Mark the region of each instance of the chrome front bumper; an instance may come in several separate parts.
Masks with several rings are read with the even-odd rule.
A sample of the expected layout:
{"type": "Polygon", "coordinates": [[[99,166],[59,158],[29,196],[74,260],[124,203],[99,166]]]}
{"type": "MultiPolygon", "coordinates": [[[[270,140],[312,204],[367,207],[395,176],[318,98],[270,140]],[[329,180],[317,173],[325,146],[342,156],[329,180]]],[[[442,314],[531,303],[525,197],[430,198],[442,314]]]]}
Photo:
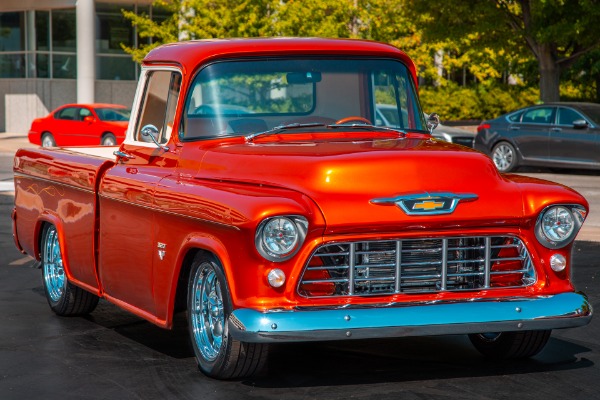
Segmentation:
{"type": "Polygon", "coordinates": [[[526,330],[541,330],[576,327],[588,324],[592,316],[592,309],[585,295],[580,293],[563,293],[557,295],[510,299],[481,299],[459,302],[438,302],[411,304],[399,303],[364,307],[351,306],[332,308],[305,307],[287,311],[272,311],[262,312],[251,309],[237,309],[230,316],[228,322],[229,331],[235,339],[246,342],[293,342],[416,336],[496,332],[526,330]]]}

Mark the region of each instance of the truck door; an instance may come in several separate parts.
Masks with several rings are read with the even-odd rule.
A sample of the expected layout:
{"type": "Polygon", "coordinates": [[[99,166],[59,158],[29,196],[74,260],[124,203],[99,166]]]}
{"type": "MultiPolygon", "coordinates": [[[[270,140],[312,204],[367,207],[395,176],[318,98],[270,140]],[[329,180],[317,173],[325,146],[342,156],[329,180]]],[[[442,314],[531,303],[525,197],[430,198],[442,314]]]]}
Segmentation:
{"type": "Polygon", "coordinates": [[[174,68],[148,68],[143,71],[135,103],[127,137],[120,149],[121,154],[116,165],[107,172],[103,179],[99,193],[100,198],[98,275],[106,297],[133,312],[150,319],[156,314],[153,296],[153,264],[157,251],[154,236],[154,205],[153,198],[156,185],[162,179],[171,174],[176,163],[175,148],[168,149],[164,144],[168,142],[172,128],[177,102],[182,74],[174,68]],[[155,139],[160,144],[155,144],[149,137],[141,134],[142,128],[152,124],[156,132],[155,139]]]}

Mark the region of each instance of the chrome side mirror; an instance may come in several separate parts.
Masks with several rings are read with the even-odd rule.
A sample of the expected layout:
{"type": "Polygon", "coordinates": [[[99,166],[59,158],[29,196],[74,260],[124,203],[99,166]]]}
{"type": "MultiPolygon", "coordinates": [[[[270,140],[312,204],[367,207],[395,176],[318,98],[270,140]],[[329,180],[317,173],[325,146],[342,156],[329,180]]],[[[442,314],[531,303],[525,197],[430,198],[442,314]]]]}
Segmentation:
{"type": "MultiPolygon", "coordinates": [[[[169,147],[161,144],[158,141],[159,132],[155,125],[151,125],[153,124],[148,124],[143,127],[140,132],[142,137],[145,139],[150,139],[149,141],[153,142],[156,146],[165,151],[169,151],[169,147]]],[[[148,143],[148,140],[144,140],[147,141],[148,143]]]]}
{"type": "Polygon", "coordinates": [[[427,128],[430,134],[432,133],[434,129],[438,126],[440,122],[439,115],[436,113],[431,113],[427,119],[427,128]]]}

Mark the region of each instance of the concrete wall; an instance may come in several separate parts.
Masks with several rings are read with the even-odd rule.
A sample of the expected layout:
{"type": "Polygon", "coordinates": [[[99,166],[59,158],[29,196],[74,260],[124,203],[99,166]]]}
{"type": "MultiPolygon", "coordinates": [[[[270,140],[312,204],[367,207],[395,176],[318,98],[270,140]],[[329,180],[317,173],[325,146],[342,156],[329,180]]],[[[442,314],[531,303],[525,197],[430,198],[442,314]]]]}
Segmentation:
{"type": "MultiPolygon", "coordinates": [[[[64,104],[76,102],[77,90],[75,80],[24,79],[0,79],[0,132],[27,133],[33,119],[47,115],[52,110],[64,104]]],[[[95,101],[99,103],[114,103],[121,104],[131,107],[137,83],[133,81],[95,81],[95,101]]]]}

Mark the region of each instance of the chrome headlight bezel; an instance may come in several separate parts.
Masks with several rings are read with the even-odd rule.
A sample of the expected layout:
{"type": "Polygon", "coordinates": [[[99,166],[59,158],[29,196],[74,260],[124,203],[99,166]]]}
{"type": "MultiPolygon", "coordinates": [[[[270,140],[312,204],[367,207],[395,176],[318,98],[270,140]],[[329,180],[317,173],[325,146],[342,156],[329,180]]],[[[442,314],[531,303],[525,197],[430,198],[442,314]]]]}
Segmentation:
{"type": "Polygon", "coordinates": [[[583,206],[570,204],[557,204],[546,207],[538,216],[535,227],[535,234],[538,241],[545,247],[552,249],[558,249],[566,246],[574,240],[578,233],[586,217],[587,211],[583,206]],[[559,224],[551,226],[552,220],[556,221],[557,218],[568,219],[568,223],[567,232],[561,232],[557,228],[559,224]]]}
{"type": "Polygon", "coordinates": [[[308,222],[306,218],[298,215],[284,215],[282,216],[274,216],[264,219],[258,226],[255,236],[255,245],[258,252],[267,260],[275,262],[280,262],[288,260],[296,254],[304,242],[308,229],[308,222]],[[282,250],[277,250],[269,246],[269,242],[273,242],[273,237],[271,228],[278,225],[280,226],[285,225],[288,230],[287,233],[294,235],[290,243],[282,243],[282,250]]]}

